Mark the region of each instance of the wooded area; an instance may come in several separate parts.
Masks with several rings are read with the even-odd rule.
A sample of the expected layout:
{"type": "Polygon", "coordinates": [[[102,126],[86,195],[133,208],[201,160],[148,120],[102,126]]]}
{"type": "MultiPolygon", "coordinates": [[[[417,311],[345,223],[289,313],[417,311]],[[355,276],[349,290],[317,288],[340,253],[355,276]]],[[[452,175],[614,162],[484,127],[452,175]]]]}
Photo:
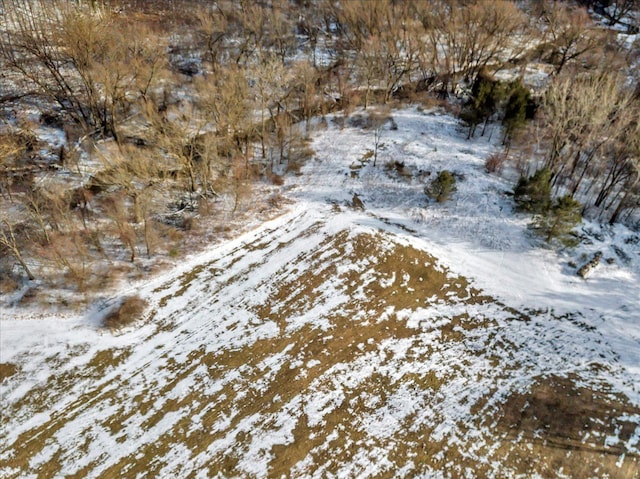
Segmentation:
{"type": "Polygon", "coordinates": [[[603,222],[622,222],[638,228],[640,199],[640,44],[627,41],[639,28],[640,4],[637,0],[572,2],[487,0],[389,0],[307,1],[303,0],[137,1],[2,0],[0,103],[0,293],[19,287],[22,276],[79,291],[102,289],[121,272],[144,274],[152,267],[139,258],[180,257],[217,234],[230,233],[243,221],[277,207],[282,200],[277,188],[286,173],[296,173],[313,153],[307,144],[314,128],[321,127],[327,113],[336,112],[344,121],[356,108],[411,103],[444,107],[458,114],[468,128],[468,137],[488,135],[500,124],[504,150],[486,166],[497,174],[504,161],[517,165],[524,179],[545,168],[550,195],[562,199],[538,212],[543,215],[565,204],[603,222]],[[532,71],[545,73],[543,81],[535,83],[527,80],[532,71]]]}

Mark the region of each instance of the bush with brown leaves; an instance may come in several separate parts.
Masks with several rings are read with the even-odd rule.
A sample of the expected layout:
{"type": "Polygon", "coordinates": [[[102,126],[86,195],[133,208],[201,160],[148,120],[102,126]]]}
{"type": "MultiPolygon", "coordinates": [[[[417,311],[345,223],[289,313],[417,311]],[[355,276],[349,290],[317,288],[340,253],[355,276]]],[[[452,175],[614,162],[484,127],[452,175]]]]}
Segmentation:
{"type": "Polygon", "coordinates": [[[147,301],[136,295],[124,298],[120,304],[109,312],[105,317],[103,321],[103,326],[112,330],[119,329],[132,323],[140,319],[148,304],[147,301]]]}

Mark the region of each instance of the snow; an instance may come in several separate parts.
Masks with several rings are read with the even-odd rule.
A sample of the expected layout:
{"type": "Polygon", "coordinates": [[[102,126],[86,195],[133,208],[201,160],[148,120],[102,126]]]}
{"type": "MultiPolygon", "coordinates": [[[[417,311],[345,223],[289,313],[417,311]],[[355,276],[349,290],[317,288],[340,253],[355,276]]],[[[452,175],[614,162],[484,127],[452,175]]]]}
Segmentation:
{"type": "Polygon", "coordinates": [[[303,179],[320,184],[306,185],[298,197],[309,198],[309,191],[316,202],[346,202],[355,192],[364,201],[369,213],[401,227],[387,229],[397,232],[403,227],[417,230],[417,240],[452,271],[474,279],[481,288],[505,300],[519,304],[529,302],[528,306],[569,310],[589,308],[608,315],[618,311],[640,311],[639,250],[623,243],[624,239],[633,235],[621,226],[604,241],[626,251],[631,249],[629,267],[618,264],[606,268],[591,281],[585,282],[573,274],[567,274],[562,265],[564,259],[555,252],[531,243],[526,227],[529,217],[513,213],[513,204],[505,193],[512,188],[513,182],[486,175],[483,170],[483,159],[497,147],[483,139],[472,143],[465,140],[455,119],[450,116],[412,110],[394,114],[399,130],[384,132],[383,139],[386,145],[381,162],[402,158],[406,167],[435,172],[444,168],[463,175],[465,179],[451,203],[441,206],[427,203],[422,192],[422,183],[414,182],[399,188],[393,183],[392,199],[383,170],[367,164],[361,178],[340,177],[334,173],[335,181],[328,180],[333,172],[338,171],[369,147],[372,141],[372,134],[332,129],[315,136],[314,149],[322,153],[303,179]],[[527,265],[528,273],[523,275],[522,265],[527,265]],[[415,140],[418,135],[426,137],[415,140]]]}
{"type": "MultiPolygon", "coordinates": [[[[19,373],[2,384],[2,405],[16,414],[3,419],[0,432],[10,446],[25,432],[64,418],[64,423],[31,459],[31,473],[58,452],[66,475],[87,465],[95,478],[124,458],[144,457],[145,447],[179,433],[179,424],[190,435],[211,434],[216,438],[200,452],[177,442],[157,458],[163,478],[202,470],[213,458],[236,457],[239,475],[267,477],[277,447],[294,444],[298,422],[304,416],[314,446],[291,468],[298,477],[370,477],[394,470],[397,476],[450,477],[441,471],[420,469],[414,460],[396,464],[392,453],[405,436],[429,429],[432,441],[446,441],[449,447],[465,447],[470,458],[490,463],[484,453],[492,429],[491,414],[510,393],[527,391],[537,377],[578,374],[587,387],[607,382],[613,393],[624,394],[632,405],[640,407],[640,245],[629,240],[634,234],[618,225],[572,251],[554,251],[532,238],[526,226],[530,218],[514,212],[509,194],[515,179],[486,174],[483,159],[499,147],[485,138],[468,141],[457,120],[444,112],[408,108],[392,112],[398,129],[384,129],[377,166],[359,161],[373,143],[373,132],[347,126],[342,129],[330,117],[329,128],[312,133],[315,156],[284,189],[296,204],[280,217],[227,243],[216,245],[155,278],[129,285],[123,295],[134,291],[148,299],[154,318],[114,335],[99,328],[98,307],[85,315],[62,316],[23,312],[6,306],[0,310],[0,362],[18,364],[19,373]],[[396,244],[409,246],[436,258],[435,270],[446,273],[450,289],[465,276],[473,287],[500,302],[470,303],[470,292],[422,295],[407,272],[377,275],[375,257],[348,262],[339,259],[356,253],[352,241],[364,234],[379,239],[381,250],[392,251],[396,244]],[[21,404],[30,391],[48,384],[51,377],[82,372],[97,352],[112,349],[129,352],[119,364],[106,364],[101,372],[77,377],[64,394],[48,392],[50,402],[38,413],[21,404]],[[374,284],[386,291],[395,284],[418,301],[413,308],[388,307],[372,318],[365,291],[374,284]],[[443,168],[461,177],[454,198],[442,204],[430,203],[423,192],[425,182],[443,168]],[[602,249],[605,257],[619,258],[618,249],[626,259],[602,264],[586,282],[567,263],[602,249]],[[413,333],[408,337],[395,337],[393,332],[347,340],[337,318],[346,318],[354,331],[405,324],[413,333]],[[283,384],[309,383],[305,390],[286,396],[286,389],[268,397],[279,376],[290,376],[283,384]],[[308,298],[297,298],[307,285],[304,273],[328,274],[334,264],[333,280],[308,286],[308,298]],[[118,432],[110,432],[100,420],[121,415],[126,418],[118,432]],[[316,462],[325,453],[351,452],[351,459],[341,463],[338,457],[316,462]],[[385,165],[400,159],[409,175],[401,175],[385,165]],[[345,250],[341,253],[331,241],[346,231],[345,250]],[[365,205],[363,212],[348,207],[355,193],[365,205]],[[334,359],[326,348],[344,338],[344,344],[334,359]],[[333,423],[335,414],[345,409],[350,422],[333,423]],[[382,378],[390,384],[388,393],[371,385],[382,378]],[[462,339],[445,341],[447,327],[462,339]],[[471,410],[488,397],[478,414],[471,410]],[[85,443],[86,451],[79,457],[76,449],[85,443]],[[145,426],[158,413],[162,418],[145,426]]],[[[640,452],[640,416],[625,418],[638,426],[623,446],[632,454],[640,452]]],[[[16,451],[0,448],[0,475],[28,477],[28,469],[17,474],[1,464],[16,451]]],[[[474,476],[469,468],[457,471],[460,477],[474,476]]],[[[610,446],[622,440],[614,435],[605,439],[610,446]]],[[[584,224],[584,231],[596,231],[596,224],[584,224]]]]}

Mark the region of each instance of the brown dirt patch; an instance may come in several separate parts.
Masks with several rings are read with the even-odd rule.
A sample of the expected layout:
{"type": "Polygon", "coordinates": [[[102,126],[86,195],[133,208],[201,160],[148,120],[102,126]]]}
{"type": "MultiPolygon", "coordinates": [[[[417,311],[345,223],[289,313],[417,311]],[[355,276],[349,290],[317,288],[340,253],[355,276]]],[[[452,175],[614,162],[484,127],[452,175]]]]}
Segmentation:
{"type": "Polygon", "coordinates": [[[507,464],[513,464],[521,474],[529,474],[535,471],[546,477],[554,477],[559,469],[571,477],[590,477],[594,474],[598,477],[637,478],[640,464],[639,458],[627,452],[622,442],[628,441],[638,424],[621,418],[640,413],[640,409],[634,407],[623,397],[610,393],[606,385],[596,388],[590,388],[579,385],[579,378],[573,376],[565,377],[553,375],[537,379],[527,393],[515,393],[506,400],[496,415],[496,431],[506,439],[499,453],[507,464]],[[613,442],[609,437],[617,437],[620,441],[613,442]]]}
{"type": "Polygon", "coordinates": [[[0,363],[0,382],[1,382],[17,373],[18,369],[17,368],[14,364],[8,363],[0,363]]]}

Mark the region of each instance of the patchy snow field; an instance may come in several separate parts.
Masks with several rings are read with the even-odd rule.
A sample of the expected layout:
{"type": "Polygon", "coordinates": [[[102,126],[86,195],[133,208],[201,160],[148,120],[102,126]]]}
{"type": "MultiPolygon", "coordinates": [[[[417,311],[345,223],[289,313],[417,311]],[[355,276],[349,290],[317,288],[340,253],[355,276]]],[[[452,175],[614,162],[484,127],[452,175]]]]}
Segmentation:
{"type": "Polygon", "coordinates": [[[578,249],[560,254],[540,246],[527,232],[528,217],[514,214],[508,193],[514,181],[484,173],[484,159],[495,147],[484,139],[468,142],[455,119],[443,113],[407,109],[393,112],[397,129],[385,128],[376,166],[363,159],[373,146],[373,132],[329,122],[328,128],[313,133],[316,156],[284,189],[297,202],[286,214],[228,243],[215,246],[160,277],[126,287],[121,294],[137,293],[150,301],[146,322],[114,334],[99,327],[106,305],[77,317],[51,317],[0,310],[0,351],[1,375],[0,477],[485,477],[638,477],[640,446],[640,239],[622,227],[601,230],[593,226],[578,249]],[[446,204],[429,203],[423,192],[424,183],[444,168],[458,175],[458,190],[446,204]],[[599,250],[607,260],[585,282],[567,262],[583,262],[599,250]],[[355,194],[365,208],[351,208],[355,194]]]}

